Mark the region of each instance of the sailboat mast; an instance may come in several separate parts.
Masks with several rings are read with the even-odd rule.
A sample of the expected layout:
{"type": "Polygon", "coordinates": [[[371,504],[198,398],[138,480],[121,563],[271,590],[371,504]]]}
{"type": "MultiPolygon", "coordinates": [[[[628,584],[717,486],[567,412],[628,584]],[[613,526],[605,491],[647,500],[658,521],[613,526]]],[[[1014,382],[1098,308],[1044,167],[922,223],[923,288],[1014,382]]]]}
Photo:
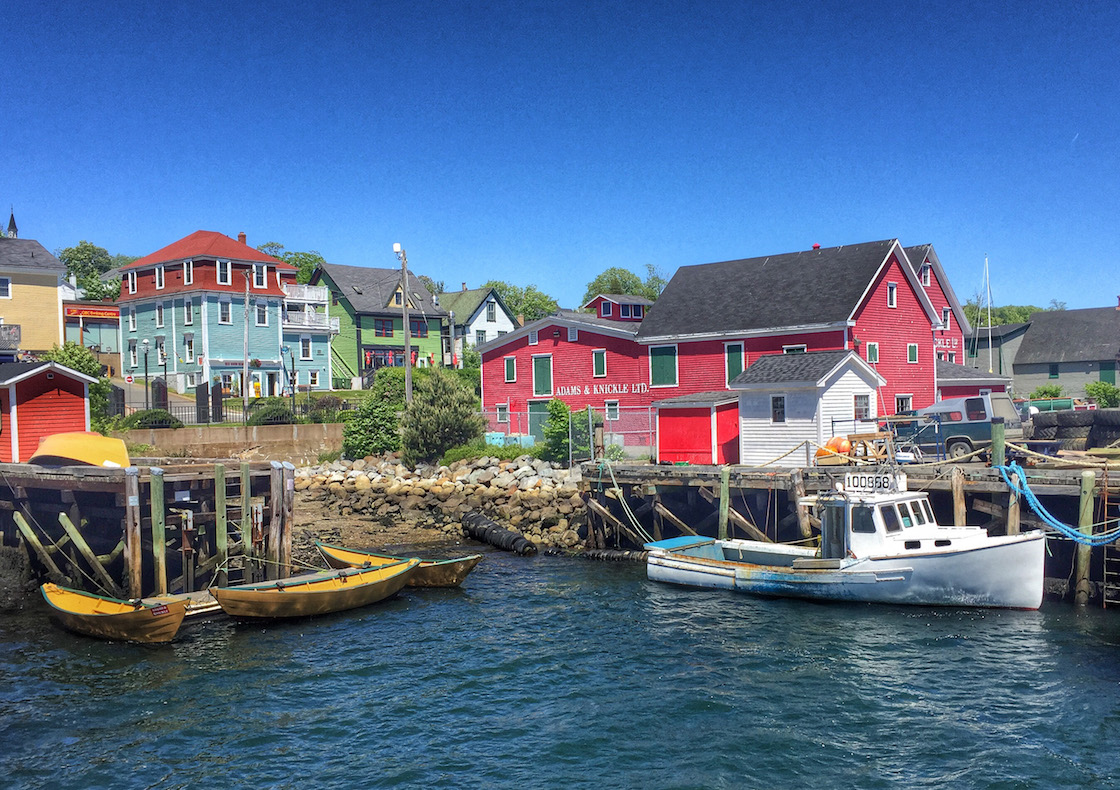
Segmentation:
{"type": "Polygon", "coordinates": [[[992,334],[992,327],[991,308],[992,302],[988,263],[988,257],[986,254],[984,268],[984,279],[986,292],[987,310],[988,341],[989,347],[989,373],[994,373],[992,334]]]}

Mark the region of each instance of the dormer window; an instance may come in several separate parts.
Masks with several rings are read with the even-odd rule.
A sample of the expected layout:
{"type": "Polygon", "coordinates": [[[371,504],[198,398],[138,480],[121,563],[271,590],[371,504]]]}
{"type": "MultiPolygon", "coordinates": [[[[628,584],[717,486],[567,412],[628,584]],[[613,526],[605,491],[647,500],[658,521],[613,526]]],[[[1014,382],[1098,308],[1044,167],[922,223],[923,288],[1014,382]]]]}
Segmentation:
{"type": "Polygon", "coordinates": [[[256,264],[254,267],[254,287],[260,289],[267,288],[267,265],[261,264],[256,264]]]}
{"type": "Polygon", "coordinates": [[[134,295],[137,291],[137,275],[136,271],[130,271],[127,273],[128,293],[134,295]]]}
{"type": "Polygon", "coordinates": [[[643,317],[643,305],[633,305],[632,312],[632,317],[639,319],[643,317]]]}
{"type": "Polygon", "coordinates": [[[216,269],[217,285],[231,285],[231,261],[216,261],[216,269]]]}
{"type": "Polygon", "coordinates": [[[601,304],[601,313],[602,317],[610,317],[612,314],[612,303],[604,300],[601,304]]]}
{"type": "Polygon", "coordinates": [[[631,314],[631,306],[625,303],[620,305],[620,318],[630,318],[631,314]]]}
{"type": "Polygon", "coordinates": [[[403,306],[403,297],[401,291],[398,290],[394,295],[394,306],[403,306]]]}

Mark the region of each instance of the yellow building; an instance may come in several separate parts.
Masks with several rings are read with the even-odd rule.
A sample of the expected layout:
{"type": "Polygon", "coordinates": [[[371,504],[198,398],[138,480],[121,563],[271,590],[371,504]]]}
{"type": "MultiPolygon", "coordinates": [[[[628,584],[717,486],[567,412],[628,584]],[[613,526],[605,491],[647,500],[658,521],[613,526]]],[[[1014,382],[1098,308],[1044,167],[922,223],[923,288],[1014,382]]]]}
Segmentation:
{"type": "Polygon", "coordinates": [[[63,343],[62,283],[65,276],[65,266],[37,241],[15,238],[14,222],[9,224],[8,236],[0,236],[0,355],[7,356],[17,349],[26,353],[43,352],[63,343]],[[17,325],[19,330],[10,329],[17,325]]]}

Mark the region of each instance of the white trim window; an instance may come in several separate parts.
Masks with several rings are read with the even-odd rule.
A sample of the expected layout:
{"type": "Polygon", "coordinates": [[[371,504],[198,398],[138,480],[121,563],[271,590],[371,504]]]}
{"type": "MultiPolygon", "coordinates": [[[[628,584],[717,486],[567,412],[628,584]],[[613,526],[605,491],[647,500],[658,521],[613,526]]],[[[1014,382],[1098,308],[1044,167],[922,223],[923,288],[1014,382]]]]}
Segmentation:
{"type": "Polygon", "coordinates": [[[637,304],[632,306],[632,317],[636,319],[642,319],[643,317],[644,309],[643,305],[637,304]]]}
{"type": "Polygon", "coordinates": [[[887,308],[897,308],[897,283],[893,282],[888,282],[887,287],[887,308]]]}
{"type": "Polygon", "coordinates": [[[574,327],[568,327],[567,332],[567,338],[568,342],[578,342],[578,329],[574,327]]]}
{"type": "Polygon", "coordinates": [[[870,419],[870,395],[867,393],[853,394],[853,413],[855,421],[866,421],[870,419]]]}
{"type": "Polygon", "coordinates": [[[224,261],[218,260],[216,263],[216,280],[218,285],[230,285],[232,281],[232,265],[231,261],[224,261]]]}
{"type": "Polygon", "coordinates": [[[486,305],[486,322],[496,322],[496,304],[493,302],[488,302],[486,305]]]}
{"type": "Polygon", "coordinates": [[[907,362],[910,364],[917,364],[919,361],[918,343],[909,343],[907,346],[907,362]]]}
{"type": "Polygon", "coordinates": [[[679,380],[679,370],[678,349],[675,345],[649,346],[650,387],[677,387],[679,380]]]}
{"type": "Polygon", "coordinates": [[[165,317],[165,310],[164,303],[161,301],[155,303],[155,325],[158,329],[164,327],[165,317]]]}
{"type": "Polygon", "coordinates": [[[868,342],[866,345],[866,358],[868,363],[873,364],[877,364],[879,361],[879,342],[868,342]]]}
{"type": "Polygon", "coordinates": [[[127,288],[129,294],[135,294],[137,291],[137,271],[129,271],[127,274],[127,288]]]}
{"type": "Polygon", "coordinates": [[[232,308],[230,299],[226,298],[219,299],[218,308],[218,324],[232,324],[232,308]]]}
{"type": "Polygon", "coordinates": [[[310,335],[300,335],[300,359],[304,361],[312,360],[313,356],[312,341],[310,335]]]}
{"type": "Polygon", "coordinates": [[[620,417],[620,409],[618,400],[609,400],[604,402],[604,420],[610,422],[617,422],[620,417]]]}
{"type": "Polygon", "coordinates": [[[772,395],[770,399],[771,401],[771,424],[786,423],[786,395],[772,395]]]}
{"type": "Polygon", "coordinates": [[[163,290],[165,286],[165,269],[163,264],[158,264],[155,268],[154,272],[155,276],[155,290],[163,290]]]}
{"type": "Polygon", "coordinates": [[[193,274],[193,260],[188,260],[183,262],[183,279],[184,285],[190,285],[194,283],[193,274]]]}
{"type": "Polygon", "coordinates": [[[742,373],[745,368],[745,344],[741,342],[724,343],[725,369],[726,384],[730,384],[736,377],[742,373]]]}
{"type": "Polygon", "coordinates": [[[627,303],[620,304],[619,317],[627,319],[631,317],[631,305],[627,303]]]}
{"type": "Polygon", "coordinates": [[[315,388],[319,386],[319,370],[312,370],[308,372],[308,383],[310,387],[315,388]]]}
{"type": "Polygon", "coordinates": [[[189,363],[194,362],[194,338],[192,334],[184,335],[183,344],[185,361],[189,363]]]}
{"type": "Polygon", "coordinates": [[[925,287],[929,287],[931,284],[931,274],[932,266],[928,262],[921,265],[921,284],[925,287]]]}
{"type": "Polygon", "coordinates": [[[254,264],[254,288],[261,289],[267,288],[267,273],[268,269],[267,264],[254,264]]]}
{"type": "Polygon", "coordinates": [[[258,300],[255,304],[255,326],[268,326],[268,304],[263,300],[258,300]]]}
{"type": "Polygon", "coordinates": [[[601,317],[611,317],[613,309],[611,301],[603,300],[601,303],[601,317]]]}
{"type": "Polygon", "coordinates": [[[485,329],[480,329],[475,331],[475,343],[476,347],[482,345],[487,342],[487,333],[485,329]]]}
{"type": "Polygon", "coordinates": [[[510,356],[504,358],[504,379],[505,383],[515,383],[517,379],[516,368],[516,357],[510,356]]]}
{"type": "Polygon", "coordinates": [[[896,414],[909,411],[912,409],[912,394],[896,394],[895,399],[895,412],[896,414]]]}
{"type": "Polygon", "coordinates": [[[193,297],[185,297],[184,302],[184,312],[183,317],[184,321],[184,325],[193,325],[193,317],[194,313],[193,308],[193,297]]]}
{"type": "Polygon", "coordinates": [[[553,396],[553,371],[551,354],[533,355],[532,362],[532,392],[534,397],[553,396]]]}
{"type": "Polygon", "coordinates": [[[502,404],[496,404],[495,409],[495,422],[502,424],[509,424],[509,403],[504,403],[502,404]]]}
{"type": "Polygon", "coordinates": [[[593,371],[593,377],[598,378],[605,378],[607,375],[607,362],[605,349],[595,349],[592,351],[593,371]]]}
{"type": "Polygon", "coordinates": [[[11,299],[12,297],[12,290],[11,286],[12,282],[10,277],[0,277],[0,298],[11,299]]]}
{"type": "Polygon", "coordinates": [[[538,330],[531,330],[528,335],[528,345],[533,346],[538,345],[538,330]]]}
{"type": "Polygon", "coordinates": [[[783,354],[802,354],[807,352],[807,344],[793,344],[791,345],[783,345],[783,354]]]}
{"type": "Polygon", "coordinates": [[[129,355],[129,363],[131,368],[136,368],[138,365],[138,356],[137,341],[134,339],[128,341],[129,355]]]}
{"type": "Polygon", "coordinates": [[[942,309],[942,316],[943,330],[949,330],[951,327],[951,317],[952,313],[951,308],[947,307],[942,309]]]}
{"type": "Polygon", "coordinates": [[[129,331],[135,332],[137,329],[137,323],[136,310],[135,306],[130,306],[128,309],[128,325],[129,331]]]}
{"type": "Polygon", "coordinates": [[[156,339],[157,361],[157,365],[164,365],[167,361],[165,341],[162,337],[156,339]]]}

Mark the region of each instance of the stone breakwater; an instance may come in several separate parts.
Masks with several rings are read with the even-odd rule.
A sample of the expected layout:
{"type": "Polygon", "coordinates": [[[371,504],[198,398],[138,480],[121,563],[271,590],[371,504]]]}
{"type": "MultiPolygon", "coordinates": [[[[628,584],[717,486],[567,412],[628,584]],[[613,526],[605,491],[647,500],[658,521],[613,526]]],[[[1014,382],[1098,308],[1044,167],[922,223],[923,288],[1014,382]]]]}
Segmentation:
{"type": "Polygon", "coordinates": [[[337,462],[296,470],[295,489],[305,498],[322,501],[325,509],[344,517],[364,517],[388,526],[405,522],[421,527],[434,528],[456,537],[463,536],[462,517],[471,512],[481,513],[543,547],[578,548],[586,534],[587,510],[578,488],[581,478],[580,469],[566,469],[526,455],[509,462],[490,457],[455,462],[449,466],[407,468],[393,456],[337,462]]]}

